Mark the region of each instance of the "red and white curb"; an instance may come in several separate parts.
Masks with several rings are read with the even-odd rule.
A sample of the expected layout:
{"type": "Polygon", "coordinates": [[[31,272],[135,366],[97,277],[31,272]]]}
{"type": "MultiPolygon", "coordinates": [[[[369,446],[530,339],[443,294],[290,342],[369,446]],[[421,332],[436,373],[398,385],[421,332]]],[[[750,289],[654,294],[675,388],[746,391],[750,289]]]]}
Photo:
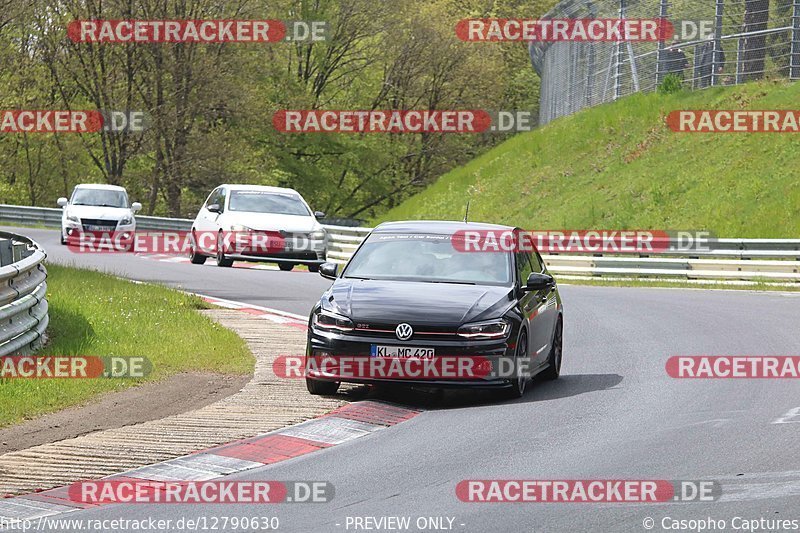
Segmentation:
{"type": "Polygon", "coordinates": [[[308,317],[275,309],[218,298],[195,293],[188,293],[199,297],[209,303],[224,308],[233,309],[268,320],[274,323],[290,326],[305,330],[307,329],[308,317]]]}
{"type": "MultiPolygon", "coordinates": [[[[121,481],[128,480],[171,481],[206,481],[284,461],[357,439],[388,428],[415,417],[420,411],[376,401],[362,401],[343,406],[326,415],[268,433],[219,446],[182,457],[143,467],[104,478],[121,481]]],[[[70,500],[67,486],[51,490],[0,500],[0,521],[11,523],[18,521],[28,521],[100,506],[70,500]]]]}

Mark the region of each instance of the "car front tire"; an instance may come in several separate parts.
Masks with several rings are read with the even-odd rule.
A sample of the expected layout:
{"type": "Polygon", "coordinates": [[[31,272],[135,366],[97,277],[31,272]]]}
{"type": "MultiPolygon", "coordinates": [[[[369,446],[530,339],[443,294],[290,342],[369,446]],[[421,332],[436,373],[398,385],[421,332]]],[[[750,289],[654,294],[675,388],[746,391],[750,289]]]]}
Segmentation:
{"type": "Polygon", "coordinates": [[[306,384],[309,393],[313,395],[332,395],[336,393],[340,385],[340,382],[325,381],[306,378],[306,384]]]}
{"type": "Polygon", "coordinates": [[[280,270],[283,271],[291,271],[294,267],[296,265],[289,263],[279,263],[278,265],[280,270]]]}
{"type": "Polygon", "coordinates": [[[205,255],[198,253],[195,236],[194,232],[192,232],[192,238],[190,252],[190,263],[195,264],[201,265],[205,263],[207,258],[205,255]]]}
{"type": "Polygon", "coordinates": [[[318,264],[309,264],[308,267],[309,272],[316,273],[320,272],[319,271],[320,265],[318,264]]]}
{"type": "Polygon", "coordinates": [[[516,399],[520,398],[524,395],[528,378],[525,374],[524,370],[520,368],[520,361],[527,357],[528,347],[527,332],[523,329],[518,341],[515,352],[515,369],[516,379],[514,379],[510,388],[504,390],[506,399],[516,399]]]}
{"type": "Polygon", "coordinates": [[[217,240],[216,255],[216,262],[217,266],[222,267],[230,267],[234,264],[234,260],[226,257],[224,253],[224,246],[222,236],[222,234],[220,233],[217,240]]]}
{"type": "Polygon", "coordinates": [[[563,353],[563,321],[559,316],[553,338],[553,343],[548,358],[548,368],[540,374],[544,380],[554,380],[559,379],[563,353]]]}

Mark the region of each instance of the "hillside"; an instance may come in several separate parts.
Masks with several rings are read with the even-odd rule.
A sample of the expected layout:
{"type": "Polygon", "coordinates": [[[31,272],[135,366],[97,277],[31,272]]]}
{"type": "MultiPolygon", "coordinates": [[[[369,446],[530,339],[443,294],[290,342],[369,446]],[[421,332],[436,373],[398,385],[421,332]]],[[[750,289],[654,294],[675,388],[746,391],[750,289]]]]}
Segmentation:
{"type": "Polygon", "coordinates": [[[558,120],[534,132],[520,134],[483,155],[439,178],[433,185],[373,221],[409,219],[462,219],[467,198],[471,200],[470,220],[514,224],[529,229],[684,229],[709,230],[721,237],[800,238],[800,137],[796,134],[700,134],[674,133],[665,126],[663,116],[675,109],[796,109],[800,96],[800,85],[781,82],[761,82],[735,87],[715,88],[693,93],[636,95],[558,120]]]}

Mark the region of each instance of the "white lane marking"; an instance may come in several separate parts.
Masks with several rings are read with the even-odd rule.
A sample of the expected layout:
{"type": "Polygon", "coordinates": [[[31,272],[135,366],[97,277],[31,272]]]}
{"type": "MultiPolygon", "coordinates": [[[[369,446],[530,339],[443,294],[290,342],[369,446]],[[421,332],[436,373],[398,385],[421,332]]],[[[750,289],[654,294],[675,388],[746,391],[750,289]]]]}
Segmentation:
{"type": "Polygon", "coordinates": [[[796,407],[774,421],[773,420],[772,424],[797,423],[800,423],[800,407],[796,407]]]}
{"type": "Polygon", "coordinates": [[[340,418],[335,416],[327,416],[310,420],[278,431],[278,434],[335,445],[360,437],[385,428],[385,426],[366,423],[354,420],[340,418]]]}
{"type": "Polygon", "coordinates": [[[711,419],[707,420],[688,423],[683,425],[666,428],[664,429],[668,430],[672,430],[685,428],[697,426],[701,426],[711,424],[715,428],[719,428],[734,420],[731,419],[723,418],[718,419],[711,419]]]}
{"type": "Polygon", "coordinates": [[[308,320],[308,317],[284,311],[246,303],[229,300],[186,291],[183,291],[203,298],[207,298],[215,303],[219,302],[221,306],[236,309],[246,308],[259,310],[264,312],[300,320],[304,323],[308,320]]]}

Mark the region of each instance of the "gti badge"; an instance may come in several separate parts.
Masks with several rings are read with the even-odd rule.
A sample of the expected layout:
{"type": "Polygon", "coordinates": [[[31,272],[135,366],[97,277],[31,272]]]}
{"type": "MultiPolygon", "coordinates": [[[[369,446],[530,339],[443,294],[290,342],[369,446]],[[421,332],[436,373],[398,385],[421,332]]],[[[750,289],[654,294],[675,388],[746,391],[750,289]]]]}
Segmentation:
{"type": "Polygon", "coordinates": [[[409,324],[405,323],[400,323],[397,327],[395,331],[396,335],[399,340],[406,340],[410,339],[413,333],[413,329],[409,324]]]}

